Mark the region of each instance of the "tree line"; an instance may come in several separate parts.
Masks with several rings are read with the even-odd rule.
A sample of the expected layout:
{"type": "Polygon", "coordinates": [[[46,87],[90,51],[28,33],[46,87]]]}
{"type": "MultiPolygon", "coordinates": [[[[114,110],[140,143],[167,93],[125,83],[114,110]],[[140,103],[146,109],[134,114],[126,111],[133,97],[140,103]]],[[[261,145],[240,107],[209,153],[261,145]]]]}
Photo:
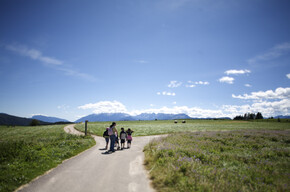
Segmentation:
{"type": "Polygon", "coordinates": [[[233,120],[249,120],[260,119],[264,119],[262,115],[262,113],[258,112],[257,114],[253,113],[246,113],[243,115],[236,116],[233,120]]]}

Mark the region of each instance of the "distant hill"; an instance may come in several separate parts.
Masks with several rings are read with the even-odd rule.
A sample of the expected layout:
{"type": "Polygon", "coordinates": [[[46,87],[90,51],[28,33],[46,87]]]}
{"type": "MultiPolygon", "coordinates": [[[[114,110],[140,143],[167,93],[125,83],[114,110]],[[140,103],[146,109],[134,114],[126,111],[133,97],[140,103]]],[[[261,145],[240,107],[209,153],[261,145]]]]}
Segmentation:
{"type": "Polygon", "coordinates": [[[274,119],[279,119],[277,118],[284,119],[290,119],[290,116],[286,116],[280,115],[279,116],[275,116],[274,119]]]}
{"type": "MultiPolygon", "coordinates": [[[[32,118],[28,118],[13,116],[8,114],[2,113],[0,113],[0,125],[18,126],[29,126],[31,123],[33,119],[32,118]]],[[[46,125],[50,123],[47,122],[39,121],[40,126],[41,125],[46,125]]]]}
{"type": "Polygon", "coordinates": [[[86,120],[90,121],[88,122],[103,121],[123,121],[142,120],[156,120],[154,119],[163,120],[184,119],[191,119],[188,115],[184,114],[176,114],[152,113],[143,113],[139,115],[133,116],[130,115],[125,113],[102,113],[98,114],[92,114],[81,118],[76,121],[77,122],[83,122],[86,120]]]}
{"type": "Polygon", "coordinates": [[[154,120],[156,119],[161,120],[165,120],[182,119],[190,119],[192,118],[185,114],[172,114],[156,113],[158,114],[154,113],[143,113],[141,114],[133,117],[137,120],[154,120]]]}
{"type": "Polygon", "coordinates": [[[81,118],[74,122],[84,122],[86,120],[90,121],[88,122],[103,121],[122,121],[129,120],[127,121],[135,120],[137,120],[128,114],[124,113],[101,113],[99,114],[92,114],[81,118]]]}
{"type": "Polygon", "coordinates": [[[67,120],[55,117],[51,117],[40,115],[36,115],[32,117],[32,119],[36,119],[37,120],[51,123],[62,122],[70,122],[67,120]]]}

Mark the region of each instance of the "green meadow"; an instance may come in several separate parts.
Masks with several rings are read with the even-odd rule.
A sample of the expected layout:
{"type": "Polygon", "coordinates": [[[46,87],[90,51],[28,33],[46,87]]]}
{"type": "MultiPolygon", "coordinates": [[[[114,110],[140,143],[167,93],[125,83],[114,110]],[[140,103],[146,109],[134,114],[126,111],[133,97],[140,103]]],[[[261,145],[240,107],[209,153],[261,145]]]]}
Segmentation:
{"type": "MultiPolygon", "coordinates": [[[[278,122],[273,120],[255,121],[207,120],[187,120],[185,124],[180,121],[176,124],[172,121],[123,121],[117,122],[117,129],[125,128],[134,130],[133,136],[169,134],[168,136],[150,143],[145,147],[145,163],[155,188],[159,191],[289,191],[290,163],[290,123],[285,120],[278,122]]],[[[69,158],[94,145],[95,141],[90,136],[76,136],[65,133],[63,129],[65,125],[54,125],[53,126],[15,127],[0,126],[0,191],[12,191],[61,163],[65,159],[69,158]]],[[[112,122],[88,122],[88,133],[102,136],[105,129],[112,122]]],[[[76,128],[82,132],[85,128],[85,124],[76,124],[76,128]]]]}
{"type": "Polygon", "coordinates": [[[62,162],[62,161],[75,155],[94,145],[95,141],[89,136],[76,136],[65,133],[63,129],[65,125],[55,125],[51,126],[21,127],[14,127],[0,126],[0,192],[13,191],[22,185],[27,183],[36,177],[55,167],[62,162]]]}
{"type": "Polygon", "coordinates": [[[153,185],[158,191],[165,192],[173,192],[177,191],[181,192],[194,191],[236,191],[247,192],[258,191],[262,192],[267,191],[290,191],[289,181],[290,175],[290,130],[271,130],[261,129],[257,130],[220,131],[198,132],[193,132],[172,134],[167,137],[156,140],[148,144],[145,148],[145,164],[149,172],[153,185]]]}
{"type": "MultiPolygon", "coordinates": [[[[243,121],[221,120],[187,120],[185,124],[180,120],[176,125],[173,120],[159,120],[157,121],[122,121],[116,122],[118,131],[123,127],[126,129],[131,128],[134,132],[133,136],[138,136],[155,135],[175,133],[182,132],[207,131],[225,131],[232,130],[255,129],[266,129],[277,130],[290,129],[290,121],[289,123],[285,120],[279,123],[276,121],[271,120],[269,121],[265,120],[257,122],[258,121],[243,121]]],[[[111,122],[88,122],[87,129],[88,133],[95,134],[101,137],[106,128],[110,126],[111,122]]],[[[83,132],[85,131],[85,124],[76,124],[75,128],[83,132]]]]}

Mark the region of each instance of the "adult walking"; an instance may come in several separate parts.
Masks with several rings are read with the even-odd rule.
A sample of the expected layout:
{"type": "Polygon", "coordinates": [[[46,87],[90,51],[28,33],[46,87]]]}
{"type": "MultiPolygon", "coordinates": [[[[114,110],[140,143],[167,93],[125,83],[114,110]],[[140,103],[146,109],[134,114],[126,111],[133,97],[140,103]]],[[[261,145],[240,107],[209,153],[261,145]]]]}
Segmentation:
{"type": "Polygon", "coordinates": [[[110,139],[110,150],[108,151],[115,152],[114,147],[116,138],[116,134],[117,136],[118,134],[116,127],[116,123],[114,121],[110,126],[108,130],[108,132],[110,139]]]}

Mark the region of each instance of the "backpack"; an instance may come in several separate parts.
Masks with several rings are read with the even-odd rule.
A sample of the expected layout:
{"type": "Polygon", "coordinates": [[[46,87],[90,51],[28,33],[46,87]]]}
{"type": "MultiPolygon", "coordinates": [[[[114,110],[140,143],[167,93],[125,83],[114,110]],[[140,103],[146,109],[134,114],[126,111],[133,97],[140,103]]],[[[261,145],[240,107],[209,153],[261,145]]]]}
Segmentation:
{"type": "Polygon", "coordinates": [[[104,130],[103,137],[109,136],[108,131],[107,129],[105,132],[104,130]]]}
{"type": "Polygon", "coordinates": [[[120,134],[121,139],[126,139],[126,135],[127,135],[125,132],[121,132],[121,136],[120,134]]]}
{"type": "Polygon", "coordinates": [[[108,135],[110,136],[114,134],[113,132],[113,128],[111,127],[109,127],[108,130],[108,135]]]}

